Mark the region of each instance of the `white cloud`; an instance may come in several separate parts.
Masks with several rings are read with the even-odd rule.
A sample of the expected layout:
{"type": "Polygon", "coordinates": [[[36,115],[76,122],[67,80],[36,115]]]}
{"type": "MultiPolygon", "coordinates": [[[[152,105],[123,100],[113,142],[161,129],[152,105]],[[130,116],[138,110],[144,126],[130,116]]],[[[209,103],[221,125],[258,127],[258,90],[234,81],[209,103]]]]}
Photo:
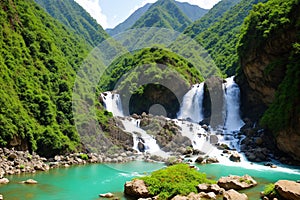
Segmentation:
{"type": "Polygon", "coordinates": [[[128,17],[132,14],[138,9],[144,6],[148,3],[153,3],[157,1],[158,0],[144,0],[144,1],[140,3],[140,4],[135,6],[134,8],[129,11],[128,17]]]}
{"type": "Polygon", "coordinates": [[[94,18],[104,29],[108,27],[107,17],[102,13],[102,10],[100,6],[100,0],[74,0],[80,5],[94,18]]]}
{"type": "Polygon", "coordinates": [[[219,2],[221,0],[177,0],[175,1],[183,2],[187,2],[193,5],[197,5],[202,8],[208,9],[212,8],[215,4],[219,2]]]}

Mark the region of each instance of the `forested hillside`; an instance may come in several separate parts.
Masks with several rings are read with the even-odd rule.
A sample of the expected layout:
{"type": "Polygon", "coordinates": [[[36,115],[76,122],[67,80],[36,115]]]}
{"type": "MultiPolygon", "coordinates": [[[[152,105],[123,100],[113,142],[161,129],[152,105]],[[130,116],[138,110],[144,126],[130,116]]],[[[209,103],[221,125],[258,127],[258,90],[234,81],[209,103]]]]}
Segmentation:
{"type": "Polygon", "coordinates": [[[1,95],[0,102],[1,107],[0,116],[0,146],[14,147],[25,150],[27,149],[36,151],[42,155],[51,155],[74,150],[79,146],[80,139],[76,132],[73,124],[71,94],[76,69],[78,69],[82,61],[88,53],[91,48],[85,41],[71,30],[52,18],[40,7],[32,0],[12,1],[8,0],[0,1],[0,25],[1,29],[0,48],[1,52],[0,57],[0,91],[1,95]]]}
{"type": "Polygon", "coordinates": [[[180,32],[184,30],[188,25],[192,23],[192,22],[179,8],[175,3],[175,1],[171,0],[159,0],[151,6],[135,23],[132,27],[132,28],[153,27],[157,27],[164,28],[173,29],[180,32]]]}
{"type": "MultiPolygon", "coordinates": [[[[194,31],[200,32],[194,38],[209,52],[211,56],[218,68],[220,68],[223,73],[229,76],[236,74],[236,69],[238,65],[238,58],[236,48],[240,32],[240,29],[245,17],[249,14],[253,6],[259,2],[263,2],[266,0],[243,0],[233,6],[218,18],[214,18],[212,17],[208,18],[205,16],[198,22],[196,24],[200,23],[200,26],[195,25],[192,27],[192,31],[188,29],[186,32],[191,35],[194,35],[194,31]],[[217,19],[212,23],[211,19],[217,19]],[[203,21],[207,18],[208,21],[203,21]]],[[[221,8],[219,11],[215,8],[212,9],[214,16],[216,12],[221,14],[223,9],[230,6],[225,0],[222,4],[221,5],[225,4],[227,6],[221,8]]],[[[210,15],[211,11],[207,14],[210,15]]],[[[231,2],[232,5],[235,2],[231,2]]]]}
{"type": "Polygon", "coordinates": [[[242,99],[243,111],[245,115],[255,120],[261,119],[261,124],[272,132],[276,138],[277,146],[283,151],[290,154],[294,159],[299,160],[299,145],[300,137],[299,133],[300,115],[300,62],[299,64],[300,40],[299,32],[300,24],[300,15],[299,13],[300,5],[298,0],[292,0],[288,1],[282,0],[270,0],[266,3],[256,5],[250,15],[245,19],[238,48],[239,56],[241,63],[238,79],[242,88],[242,99]]]}
{"type": "MultiPolygon", "coordinates": [[[[111,29],[106,29],[106,30],[111,36],[118,34],[127,30],[131,28],[149,9],[153,4],[149,3],[144,6],[140,8],[137,10],[123,22],[116,26],[115,28],[111,29]]],[[[173,3],[192,21],[199,19],[205,15],[208,11],[208,10],[199,7],[195,5],[192,5],[188,3],[184,2],[178,2],[173,0],[173,3]]],[[[158,4],[154,4],[154,6],[161,6],[158,4]]],[[[165,7],[163,11],[162,9],[162,12],[166,12],[165,7]]],[[[148,15],[152,15],[150,12],[146,14],[148,15]]],[[[153,19],[154,21],[157,20],[161,20],[159,19],[153,19]]]]}
{"type": "Polygon", "coordinates": [[[223,14],[227,11],[233,6],[241,1],[242,0],[223,0],[218,3],[205,14],[202,18],[197,20],[193,23],[187,27],[184,33],[192,37],[193,38],[200,33],[205,30],[211,25],[215,22],[216,22],[221,18],[223,14]]]}
{"type": "Polygon", "coordinates": [[[36,0],[34,1],[41,6],[53,17],[69,28],[73,29],[77,34],[83,36],[88,43],[93,46],[97,46],[97,45],[108,37],[108,35],[98,23],[80,6],[73,0],[36,0]]]}

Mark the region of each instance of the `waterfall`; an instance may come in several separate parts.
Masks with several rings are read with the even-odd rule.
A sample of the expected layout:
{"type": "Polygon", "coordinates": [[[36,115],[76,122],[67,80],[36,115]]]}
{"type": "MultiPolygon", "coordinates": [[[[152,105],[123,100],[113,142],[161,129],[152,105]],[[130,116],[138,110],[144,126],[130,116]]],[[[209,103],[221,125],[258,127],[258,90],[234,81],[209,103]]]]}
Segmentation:
{"type": "Polygon", "coordinates": [[[203,109],[202,107],[203,103],[204,87],[204,83],[200,83],[200,84],[193,85],[191,89],[184,95],[182,104],[181,105],[180,110],[178,114],[178,119],[184,119],[191,120],[198,123],[199,122],[203,120],[203,109]]]}
{"type": "Polygon", "coordinates": [[[225,88],[225,94],[226,110],[226,114],[225,123],[224,127],[226,131],[230,131],[230,132],[234,131],[238,131],[244,124],[240,116],[240,90],[238,86],[234,81],[234,76],[231,77],[226,79],[225,88]]]}
{"type": "Polygon", "coordinates": [[[118,116],[122,117],[124,116],[122,106],[120,95],[109,91],[110,92],[105,92],[101,94],[101,96],[105,105],[106,110],[110,112],[112,112],[113,116],[118,116]]]}
{"type": "Polygon", "coordinates": [[[125,117],[127,118],[121,119],[121,120],[124,126],[125,130],[126,131],[131,133],[133,137],[134,143],[133,148],[138,151],[139,151],[138,147],[138,143],[141,142],[142,142],[145,147],[145,152],[148,152],[152,154],[157,155],[164,157],[168,157],[168,154],[160,149],[160,148],[153,136],[150,135],[144,130],[139,127],[140,121],[129,117],[125,117]]]}

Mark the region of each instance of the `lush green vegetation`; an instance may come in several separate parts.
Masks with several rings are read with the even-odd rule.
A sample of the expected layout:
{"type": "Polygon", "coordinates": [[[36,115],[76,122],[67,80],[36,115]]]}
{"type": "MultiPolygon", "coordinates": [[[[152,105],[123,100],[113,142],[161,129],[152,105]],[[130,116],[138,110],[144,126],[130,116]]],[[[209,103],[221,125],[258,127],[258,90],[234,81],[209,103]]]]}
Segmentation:
{"type": "Polygon", "coordinates": [[[197,20],[184,30],[184,34],[186,34],[192,37],[193,38],[208,28],[213,24],[219,20],[223,15],[226,11],[227,11],[233,6],[241,1],[242,0],[222,0],[211,9],[210,9],[208,13],[205,14],[202,18],[197,20]]]}
{"type": "Polygon", "coordinates": [[[196,186],[202,183],[215,183],[215,181],[207,179],[205,174],[199,172],[194,169],[190,168],[188,164],[177,164],[154,172],[149,176],[138,178],[144,180],[149,190],[152,195],[159,195],[159,199],[170,199],[177,195],[187,195],[192,192],[198,193],[197,192],[196,186]]]}
{"type": "Polygon", "coordinates": [[[130,53],[123,56],[114,61],[108,68],[105,73],[101,78],[100,87],[102,91],[113,90],[117,82],[122,78],[124,79],[118,83],[118,90],[122,90],[126,85],[130,85],[130,91],[133,93],[139,89],[134,86],[138,81],[138,77],[143,77],[152,84],[160,80],[162,81],[169,76],[169,78],[175,78],[171,75],[173,70],[177,71],[181,76],[181,77],[188,85],[204,81],[200,71],[196,68],[190,63],[181,57],[165,48],[157,46],[140,50],[131,54],[130,53]],[[165,69],[159,69],[156,64],[160,64],[168,67],[165,69]],[[145,67],[146,64],[149,67],[145,67]],[[143,67],[143,70],[140,68],[143,67]],[[147,75],[147,79],[145,76],[147,75]]]}
{"type": "Polygon", "coordinates": [[[72,113],[72,89],[76,71],[87,54],[92,47],[82,38],[76,34],[71,30],[52,18],[32,0],[12,1],[8,0],[0,1],[0,32],[1,36],[0,41],[0,92],[1,96],[0,101],[0,146],[12,147],[11,141],[15,139],[23,141],[16,148],[24,149],[28,148],[32,151],[36,151],[40,154],[46,156],[52,156],[55,154],[74,151],[80,146],[80,138],[75,129],[72,113]]]}
{"type": "MultiPolygon", "coordinates": [[[[219,6],[212,9],[214,15],[216,11],[218,13],[223,13],[222,16],[215,18],[205,20],[206,16],[200,19],[196,24],[201,23],[200,27],[195,25],[192,27],[199,27],[196,31],[201,32],[194,37],[208,52],[214,61],[217,67],[226,75],[231,76],[235,74],[238,66],[238,56],[236,48],[239,38],[241,26],[243,23],[244,18],[248,15],[253,5],[266,0],[242,0],[238,3],[233,1],[229,4],[227,1],[222,2],[222,6],[224,3],[226,6],[219,9],[218,10],[219,6]],[[205,26],[210,20],[215,19],[214,23],[205,26]],[[226,7],[230,7],[231,8],[224,13],[226,7]],[[237,5],[230,6],[235,3],[237,5]]],[[[207,14],[210,15],[210,12],[207,14]]]]}
{"type": "Polygon", "coordinates": [[[80,6],[73,0],[63,0],[65,1],[57,0],[34,0],[41,6],[53,17],[58,20],[62,23],[69,28],[74,30],[77,34],[83,36],[88,43],[93,46],[97,46],[101,42],[109,36],[98,23],[80,6]]]}
{"type": "Polygon", "coordinates": [[[285,48],[287,52],[281,54],[280,57],[273,59],[269,66],[266,67],[266,75],[271,73],[274,70],[280,69],[285,73],[284,77],[277,90],[275,99],[266,112],[265,112],[261,122],[275,133],[287,127],[295,127],[300,114],[300,68],[299,57],[300,51],[299,38],[300,40],[299,34],[296,34],[299,29],[300,24],[299,5],[299,0],[293,0],[287,1],[283,0],[271,0],[263,4],[261,3],[257,5],[246,19],[243,27],[238,49],[240,58],[249,52],[260,52],[270,41],[275,40],[277,41],[283,38],[283,33],[291,33],[295,32],[296,35],[285,41],[285,48]]]}
{"type": "Polygon", "coordinates": [[[157,27],[164,28],[173,29],[177,31],[182,31],[192,22],[178,7],[173,0],[159,0],[150,7],[135,23],[132,27],[132,28],[153,27],[157,27]]]}
{"type": "Polygon", "coordinates": [[[273,183],[266,185],[263,192],[265,196],[267,196],[271,195],[272,196],[276,195],[275,184],[271,184],[273,183]]]}

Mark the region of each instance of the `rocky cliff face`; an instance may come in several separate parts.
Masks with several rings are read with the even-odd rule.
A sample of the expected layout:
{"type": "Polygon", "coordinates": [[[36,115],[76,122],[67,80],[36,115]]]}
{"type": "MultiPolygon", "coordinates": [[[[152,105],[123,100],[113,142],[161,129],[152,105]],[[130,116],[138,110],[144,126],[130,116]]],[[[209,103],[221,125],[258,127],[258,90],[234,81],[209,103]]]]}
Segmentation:
{"type": "MultiPolygon", "coordinates": [[[[275,35],[271,38],[260,48],[254,49],[249,47],[249,51],[244,56],[240,58],[240,63],[242,67],[241,74],[237,77],[237,81],[241,88],[242,108],[243,114],[254,121],[257,121],[274,100],[276,91],[285,76],[286,66],[285,61],[287,61],[289,55],[292,50],[292,44],[296,39],[296,29],[291,29],[279,35],[275,35]],[[277,65],[271,71],[270,69],[272,65],[277,65]],[[280,63],[281,60],[284,63],[280,63]]],[[[254,46],[256,44],[250,44],[250,46],[254,46]]]]}
{"type": "Polygon", "coordinates": [[[244,32],[240,40],[239,51],[241,69],[236,79],[241,88],[242,107],[243,117],[249,118],[254,122],[260,122],[273,133],[278,149],[292,156],[296,160],[300,161],[300,157],[298,153],[300,150],[300,115],[299,92],[300,88],[299,83],[299,49],[299,43],[300,39],[298,35],[300,15],[298,14],[299,4],[295,1],[287,2],[283,1],[281,6],[277,5],[278,1],[271,1],[259,7],[256,7],[244,24],[244,32]],[[286,14],[279,15],[276,17],[271,13],[275,13],[279,10],[286,14]],[[271,26],[275,24],[275,28],[271,26]]]}

